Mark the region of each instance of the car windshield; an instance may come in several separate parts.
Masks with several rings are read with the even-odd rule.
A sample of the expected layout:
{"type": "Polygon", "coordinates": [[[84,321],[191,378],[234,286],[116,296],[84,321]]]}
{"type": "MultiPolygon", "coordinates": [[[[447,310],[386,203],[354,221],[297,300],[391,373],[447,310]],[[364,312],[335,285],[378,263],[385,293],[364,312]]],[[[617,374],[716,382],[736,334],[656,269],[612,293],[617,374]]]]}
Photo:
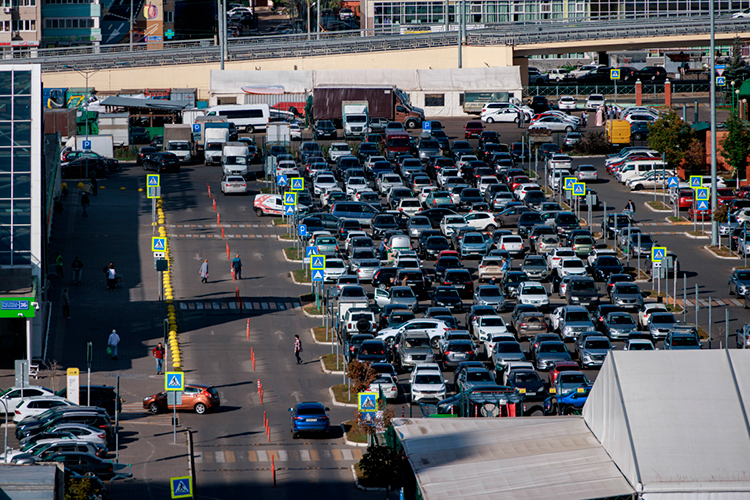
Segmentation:
{"type": "Polygon", "coordinates": [[[750,271],[737,271],[736,274],[736,278],[739,280],[750,280],[750,271]]]}
{"type": "Polygon", "coordinates": [[[453,289],[444,288],[442,289],[438,289],[435,294],[439,299],[458,298],[460,299],[457,290],[453,289]]]}
{"type": "Polygon", "coordinates": [[[546,295],[546,289],[542,286],[526,286],[522,289],[524,294],[533,295],[546,295]]]}
{"type": "Polygon", "coordinates": [[[499,288],[497,287],[489,287],[487,288],[482,288],[480,291],[479,295],[483,298],[494,297],[498,297],[502,296],[502,295],[499,288]]]}
{"type": "Polygon", "coordinates": [[[494,382],[491,375],[488,371],[471,371],[473,372],[468,372],[466,376],[466,380],[470,382],[494,382]]]}
{"type": "Polygon", "coordinates": [[[409,289],[395,289],[393,295],[398,298],[413,298],[414,296],[413,292],[409,289]]]}
{"type": "Polygon", "coordinates": [[[581,260],[577,259],[571,259],[563,262],[563,266],[566,268],[584,268],[583,263],[581,260]]]}
{"type": "Polygon", "coordinates": [[[651,322],[654,323],[668,324],[676,322],[672,314],[653,314],[651,317],[651,322]]]}
{"type": "Polygon", "coordinates": [[[539,351],[545,353],[563,353],[568,352],[566,348],[563,344],[555,342],[556,343],[542,343],[539,348],[539,351]]]}
{"type": "Polygon", "coordinates": [[[570,384],[574,383],[579,384],[586,384],[587,381],[584,375],[580,373],[561,373],[559,378],[562,383],[570,384]]]}
{"type": "Polygon", "coordinates": [[[481,326],[490,327],[500,327],[505,326],[504,320],[499,317],[491,317],[489,318],[482,318],[480,322],[481,326]]]}
{"type": "Polygon", "coordinates": [[[537,382],[540,380],[538,375],[534,372],[529,371],[525,372],[516,373],[513,378],[513,383],[524,383],[537,382]]]}
{"type": "Polygon", "coordinates": [[[599,265],[604,266],[620,266],[620,262],[619,261],[616,257],[612,256],[599,256],[598,261],[599,265]]]}
{"type": "Polygon", "coordinates": [[[463,240],[465,244],[480,244],[484,243],[484,238],[480,235],[466,235],[463,240]]]}
{"type": "Polygon", "coordinates": [[[446,348],[446,352],[454,351],[461,352],[468,352],[473,349],[471,344],[467,342],[450,342],[446,348]]]}
{"type": "Polygon", "coordinates": [[[440,375],[436,374],[426,374],[424,375],[417,375],[415,378],[415,384],[428,385],[439,385],[443,384],[443,380],[441,379],[440,375]]]}
{"type": "Polygon", "coordinates": [[[384,350],[382,344],[376,343],[364,342],[361,346],[360,350],[360,354],[368,355],[369,354],[373,354],[377,355],[384,354],[384,350]]]}
{"type": "Polygon", "coordinates": [[[590,321],[589,317],[587,312],[583,311],[572,311],[567,313],[565,318],[566,322],[586,322],[590,321]]]}
{"type": "Polygon", "coordinates": [[[297,407],[297,415],[306,415],[310,416],[315,415],[325,415],[325,410],[321,407],[297,407]]]}
{"type": "Polygon", "coordinates": [[[409,338],[405,340],[405,347],[410,348],[427,348],[431,347],[429,338],[409,338]]]}
{"type": "Polygon", "coordinates": [[[521,347],[519,344],[513,343],[507,342],[509,343],[500,343],[496,344],[495,348],[496,352],[501,353],[522,353],[521,347]]]}
{"type": "Polygon", "coordinates": [[[603,339],[599,340],[600,339],[594,339],[592,340],[587,340],[585,343],[585,348],[590,349],[609,349],[610,345],[608,341],[603,339]]]}
{"type": "Polygon", "coordinates": [[[368,298],[363,288],[355,287],[344,287],[341,291],[340,295],[343,297],[356,298],[368,298]]]}
{"type": "Polygon", "coordinates": [[[617,293],[628,294],[639,294],[640,290],[637,285],[631,284],[627,284],[623,285],[619,285],[617,288],[617,293]]]}
{"type": "Polygon", "coordinates": [[[546,266],[546,264],[545,259],[541,256],[530,256],[525,259],[524,264],[525,265],[542,266],[546,266]]]}
{"type": "Polygon", "coordinates": [[[611,315],[609,319],[609,324],[626,325],[633,325],[634,321],[630,315],[611,315]]]}
{"type": "Polygon", "coordinates": [[[684,336],[674,336],[672,339],[672,346],[695,346],[699,345],[695,337],[686,335],[684,336]]]}
{"type": "Polygon", "coordinates": [[[575,280],[570,283],[571,290],[578,291],[595,292],[597,291],[595,283],[593,281],[585,280],[575,280]]]}

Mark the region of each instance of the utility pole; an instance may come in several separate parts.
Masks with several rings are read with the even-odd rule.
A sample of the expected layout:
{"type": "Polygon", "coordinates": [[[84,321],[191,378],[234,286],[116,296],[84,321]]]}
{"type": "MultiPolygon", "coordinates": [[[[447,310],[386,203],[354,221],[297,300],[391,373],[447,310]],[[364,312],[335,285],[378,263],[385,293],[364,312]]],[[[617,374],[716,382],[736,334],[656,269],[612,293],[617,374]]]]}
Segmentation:
{"type": "MultiPolygon", "coordinates": [[[[709,1],[710,19],[710,105],[711,121],[710,125],[711,143],[711,213],[714,214],[717,207],[716,191],[717,161],[716,136],[716,81],[715,58],[715,10],[714,1],[709,1]]],[[[715,247],[718,243],[718,222],[712,218],[711,227],[711,245],[715,247]]]]}
{"type": "Polygon", "coordinates": [[[129,42],[129,51],[133,52],[133,18],[134,20],[133,10],[134,6],[133,5],[133,0],[130,0],[130,4],[129,19],[130,23],[129,42]]]}

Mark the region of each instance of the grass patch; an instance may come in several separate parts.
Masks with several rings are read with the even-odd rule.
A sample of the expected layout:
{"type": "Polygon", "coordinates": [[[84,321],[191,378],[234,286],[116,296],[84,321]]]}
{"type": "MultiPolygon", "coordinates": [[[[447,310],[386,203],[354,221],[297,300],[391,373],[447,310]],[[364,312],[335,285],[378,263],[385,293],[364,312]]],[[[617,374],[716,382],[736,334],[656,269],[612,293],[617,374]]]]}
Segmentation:
{"type": "Polygon", "coordinates": [[[305,253],[304,249],[300,249],[292,247],[284,248],[284,252],[287,258],[291,260],[295,260],[302,261],[304,257],[304,253],[305,253]]]}
{"type": "MultiPolygon", "coordinates": [[[[344,422],[344,430],[347,434],[347,439],[354,442],[361,443],[367,443],[367,433],[357,422],[353,420],[348,421],[344,422]]],[[[360,479],[360,485],[361,483],[360,475],[362,475],[361,470],[358,474],[358,479],[360,479]]],[[[358,464],[354,466],[358,468],[358,464]]]]}
{"type": "Polygon", "coordinates": [[[646,204],[655,210],[666,211],[671,211],[671,207],[667,205],[660,201],[648,201],[646,204]]]}
{"type": "MultiPolygon", "coordinates": [[[[311,271],[306,269],[296,269],[292,271],[294,276],[295,281],[305,283],[311,283],[311,271]]],[[[313,295],[313,302],[315,301],[315,297],[313,295]]]]}
{"type": "Polygon", "coordinates": [[[263,194],[273,194],[274,190],[273,187],[266,186],[260,188],[260,193],[263,194]]]}
{"type": "Polygon", "coordinates": [[[310,304],[303,307],[303,308],[308,314],[313,315],[323,315],[325,311],[317,306],[314,302],[310,304]]]}
{"type": "Polygon", "coordinates": [[[335,333],[332,328],[329,328],[328,336],[326,339],[326,327],[321,326],[313,328],[313,335],[316,341],[321,342],[330,342],[335,338],[335,333]]]}
{"type": "Polygon", "coordinates": [[[335,400],[342,403],[357,403],[357,395],[354,393],[349,393],[347,384],[339,384],[332,387],[332,391],[334,395],[335,400]]]}
{"type": "Polygon", "coordinates": [[[679,216],[678,217],[672,216],[667,217],[667,218],[670,222],[675,223],[685,222],[689,222],[685,217],[679,216]]]}
{"type": "Polygon", "coordinates": [[[345,360],[343,355],[338,354],[338,366],[337,363],[337,354],[327,354],[321,357],[323,361],[325,368],[330,371],[343,371],[345,364],[345,360]]]}
{"type": "Polygon", "coordinates": [[[720,248],[716,246],[711,246],[709,247],[708,247],[712,252],[720,256],[725,257],[735,257],[734,253],[730,251],[727,247],[724,247],[724,246],[720,248]]]}
{"type": "Polygon", "coordinates": [[[275,218],[272,223],[276,226],[287,226],[286,220],[283,218],[275,218]]]}

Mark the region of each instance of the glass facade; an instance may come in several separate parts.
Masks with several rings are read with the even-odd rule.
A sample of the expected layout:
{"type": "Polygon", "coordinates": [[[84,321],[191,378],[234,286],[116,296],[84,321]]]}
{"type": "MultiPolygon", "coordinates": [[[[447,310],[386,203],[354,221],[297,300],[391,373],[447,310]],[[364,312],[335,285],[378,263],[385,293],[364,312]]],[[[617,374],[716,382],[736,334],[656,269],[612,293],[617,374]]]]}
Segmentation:
{"type": "Polygon", "coordinates": [[[31,261],[31,241],[32,203],[31,199],[32,139],[32,71],[18,68],[10,70],[0,70],[0,265],[29,265],[31,261]]]}

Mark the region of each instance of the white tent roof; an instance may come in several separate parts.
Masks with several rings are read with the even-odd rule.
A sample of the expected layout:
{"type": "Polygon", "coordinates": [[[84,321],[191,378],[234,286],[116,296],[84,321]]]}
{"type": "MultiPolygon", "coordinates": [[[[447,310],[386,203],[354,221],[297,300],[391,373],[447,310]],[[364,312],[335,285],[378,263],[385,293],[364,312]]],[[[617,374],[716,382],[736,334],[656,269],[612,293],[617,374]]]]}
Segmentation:
{"type": "Polygon", "coordinates": [[[713,350],[709,351],[638,351],[610,353],[593,387],[583,411],[585,421],[630,482],[649,500],[696,498],[705,500],[747,498],[750,493],[750,430],[747,405],[750,401],[750,351],[736,350],[713,350]]]}
{"type": "Polygon", "coordinates": [[[451,418],[395,419],[394,426],[417,478],[424,500],[499,499],[587,499],[633,494],[633,490],[580,417],[564,417],[556,418],[528,417],[524,418],[451,418]]]}

